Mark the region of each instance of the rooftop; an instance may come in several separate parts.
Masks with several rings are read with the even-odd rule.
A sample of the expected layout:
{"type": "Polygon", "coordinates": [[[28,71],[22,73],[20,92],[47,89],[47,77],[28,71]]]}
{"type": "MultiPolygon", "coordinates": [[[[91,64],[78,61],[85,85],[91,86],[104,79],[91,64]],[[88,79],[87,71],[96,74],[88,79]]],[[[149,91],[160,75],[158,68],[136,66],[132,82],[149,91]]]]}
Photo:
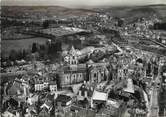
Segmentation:
{"type": "Polygon", "coordinates": [[[95,100],[97,100],[106,101],[108,97],[107,93],[96,91],[94,91],[92,99],[95,100]]]}

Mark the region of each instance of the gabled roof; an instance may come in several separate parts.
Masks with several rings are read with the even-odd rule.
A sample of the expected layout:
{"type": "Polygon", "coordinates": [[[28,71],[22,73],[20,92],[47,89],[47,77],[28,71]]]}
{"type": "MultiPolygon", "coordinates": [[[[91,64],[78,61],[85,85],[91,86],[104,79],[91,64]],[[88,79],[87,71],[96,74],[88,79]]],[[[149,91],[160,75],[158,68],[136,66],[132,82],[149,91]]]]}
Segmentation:
{"type": "Polygon", "coordinates": [[[46,107],[48,110],[52,108],[53,106],[53,105],[52,101],[47,101],[40,107],[42,108],[46,107]]]}
{"type": "Polygon", "coordinates": [[[93,94],[92,99],[95,100],[100,100],[98,101],[102,100],[100,101],[105,101],[109,98],[108,97],[107,93],[96,91],[94,91],[93,94]]]}
{"type": "Polygon", "coordinates": [[[40,112],[38,116],[39,117],[50,117],[49,113],[48,115],[48,110],[45,106],[40,112]]]}

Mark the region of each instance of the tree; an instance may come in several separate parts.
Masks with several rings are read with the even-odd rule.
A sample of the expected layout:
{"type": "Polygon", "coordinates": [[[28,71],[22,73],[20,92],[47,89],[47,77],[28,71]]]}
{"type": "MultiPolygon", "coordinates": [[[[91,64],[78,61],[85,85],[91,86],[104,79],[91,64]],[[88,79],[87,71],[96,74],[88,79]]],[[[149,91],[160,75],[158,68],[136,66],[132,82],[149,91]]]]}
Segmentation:
{"type": "Polygon", "coordinates": [[[37,52],[37,44],[35,43],[33,43],[32,48],[32,53],[33,53],[37,52]]]}
{"type": "Polygon", "coordinates": [[[61,88],[60,78],[59,74],[56,74],[56,76],[57,88],[61,89],[59,88],[61,88]]]}
{"type": "Polygon", "coordinates": [[[43,28],[45,29],[49,27],[49,21],[47,20],[46,19],[43,23],[43,28]]]}
{"type": "Polygon", "coordinates": [[[122,27],[122,26],[124,23],[125,22],[121,19],[119,19],[118,22],[118,26],[121,27],[122,27]]]}
{"type": "Polygon", "coordinates": [[[15,50],[11,50],[10,52],[9,59],[13,61],[15,61],[17,57],[17,52],[15,50]]]}
{"type": "Polygon", "coordinates": [[[22,58],[25,59],[26,59],[26,56],[27,54],[25,49],[23,49],[22,54],[22,58]]]}
{"type": "Polygon", "coordinates": [[[22,58],[22,50],[19,50],[17,54],[17,60],[21,60],[22,58]]]}

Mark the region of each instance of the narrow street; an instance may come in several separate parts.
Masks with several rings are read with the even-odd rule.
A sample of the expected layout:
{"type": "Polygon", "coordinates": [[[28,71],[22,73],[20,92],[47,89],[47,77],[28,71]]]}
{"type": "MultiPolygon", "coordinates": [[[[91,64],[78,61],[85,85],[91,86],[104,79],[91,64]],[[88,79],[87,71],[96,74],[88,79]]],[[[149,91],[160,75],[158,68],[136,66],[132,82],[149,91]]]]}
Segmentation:
{"type": "Polygon", "coordinates": [[[158,93],[157,89],[158,91],[157,87],[154,86],[152,90],[151,99],[150,104],[150,108],[149,117],[158,117],[158,110],[159,112],[158,108],[159,110],[158,101],[158,93]]]}
{"type": "Polygon", "coordinates": [[[158,98],[159,90],[157,84],[159,82],[158,79],[159,81],[159,76],[157,76],[155,80],[155,82],[153,86],[152,87],[151,95],[150,100],[149,108],[149,112],[147,116],[150,117],[158,117],[159,107],[158,98]]]}

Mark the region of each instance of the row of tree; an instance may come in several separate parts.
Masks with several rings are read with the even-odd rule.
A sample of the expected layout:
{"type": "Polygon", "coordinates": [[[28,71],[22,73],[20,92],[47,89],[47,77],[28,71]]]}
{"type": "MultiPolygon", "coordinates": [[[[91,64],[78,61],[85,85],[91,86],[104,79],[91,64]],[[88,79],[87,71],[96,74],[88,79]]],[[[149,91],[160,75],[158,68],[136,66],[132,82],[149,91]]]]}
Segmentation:
{"type": "Polygon", "coordinates": [[[28,61],[32,59],[32,54],[35,54],[36,59],[44,60],[47,59],[53,55],[55,55],[58,51],[62,51],[61,48],[61,43],[50,43],[42,44],[34,43],[33,42],[32,47],[31,49],[24,49],[16,50],[12,49],[9,53],[8,57],[5,57],[4,53],[0,54],[2,55],[1,58],[1,62],[9,62],[10,64],[10,61],[22,60],[23,59],[28,61]]]}
{"type": "Polygon", "coordinates": [[[162,30],[166,30],[166,22],[162,22],[164,23],[155,23],[154,25],[154,29],[159,30],[157,29],[162,30]]]}

